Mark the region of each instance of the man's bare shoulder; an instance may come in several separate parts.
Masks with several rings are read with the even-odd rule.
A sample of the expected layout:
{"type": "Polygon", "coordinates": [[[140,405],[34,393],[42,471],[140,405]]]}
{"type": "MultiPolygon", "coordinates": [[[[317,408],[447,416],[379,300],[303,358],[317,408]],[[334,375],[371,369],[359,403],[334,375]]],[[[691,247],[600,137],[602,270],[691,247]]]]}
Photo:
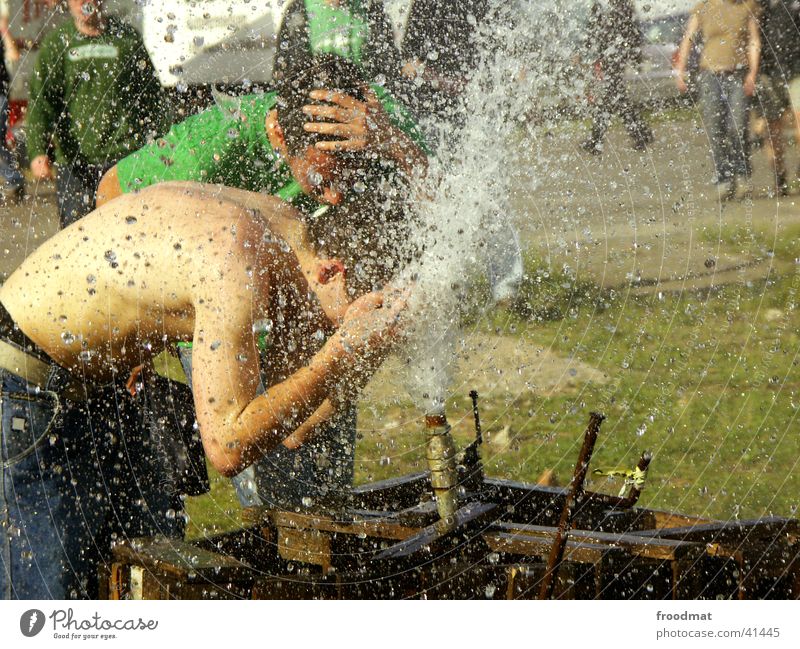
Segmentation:
{"type": "Polygon", "coordinates": [[[275,230],[288,220],[297,220],[297,212],[289,205],[273,197],[221,186],[188,182],[169,182],[155,185],[134,193],[122,195],[105,204],[58,235],[65,241],[71,238],[94,241],[89,247],[110,236],[143,248],[160,240],[188,241],[205,240],[204,250],[237,247],[237,237],[223,237],[218,234],[223,232],[260,234],[268,230],[275,230]],[[131,243],[131,225],[135,225],[137,240],[131,243]]]}

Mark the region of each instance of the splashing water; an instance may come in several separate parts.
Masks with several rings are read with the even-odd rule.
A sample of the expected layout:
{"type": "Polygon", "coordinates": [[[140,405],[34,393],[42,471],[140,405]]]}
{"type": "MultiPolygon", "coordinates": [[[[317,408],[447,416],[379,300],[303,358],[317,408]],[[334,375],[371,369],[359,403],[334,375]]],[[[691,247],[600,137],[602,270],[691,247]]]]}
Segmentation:
{"type": "Polygon", "coordinates": [[[541,146],[538,134],[558,118],[558,108],[582,92],[580,75],[569,74],[577,56],[579,25],[587,13],[580,10],[581,2],[528,3],[510,8],[507,3],[493,2],[489,14],[476,31],[476,43],[482,59],[467,85],[453,121],[464,123],[457,139],[451,131],[438,138],[437,152],[419,194],[428,198],[417,203],[422,222],[412,242],[423,253],[401,276],[399,284],[416,283],[409,303],[408,390],[413,400],[425,413],[443,412],[459,328],[460,313],[476,296],[469,283],[477,273],[485,273],[488,265],[501,263],[519,254],[513,226],[516,220],[508,203],[513,187],[525,187],[528,192],[542,174],[516,161],[519,150],[541,146]],[[546,33],[568,35],[561,38],[543,39],[546,33]]]}

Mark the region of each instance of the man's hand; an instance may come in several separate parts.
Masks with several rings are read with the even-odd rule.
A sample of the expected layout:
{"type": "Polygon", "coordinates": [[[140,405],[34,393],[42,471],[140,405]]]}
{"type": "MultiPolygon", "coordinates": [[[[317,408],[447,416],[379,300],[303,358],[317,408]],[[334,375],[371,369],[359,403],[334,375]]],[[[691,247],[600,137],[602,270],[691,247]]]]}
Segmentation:
{"type": "Polygon", "coordinates": [[[51,163],[47,155],[43,154],[35,157],[31,162],[31,170],[34,177],[38,180],[53,180],[53,172],[51,163]]]}
{"type": "Polygon", "coordinates": [[[748,97],[753,97],[755,93],[756,85],[756,75],[750,72],[745,78],[743,84],[744,93],[748,97]]]}
{"type": "Polygon", "coordinates": [[[419,173],[424,173],[427,168],[427,158],[417,145],[400,129],[393,124],[380,101],[372,90],[367,88],[365,92],[366,101],[360,101],[345,93],[320,89],[311,91],[309,95],[312,100],[328,102],[328,105],[308,104],[303,107],[303,111],[311,120],[303,125],[306,131],[334,137],[340,139],[316,141],[315,147],[324,151],[360,151],[367,150],[378,153],[395,161],[401,171],[409,177],[419,173]],[[331,121],[312,121],[321,119],[331,121]]]}
{"type": "Polygon", "coordinates": [[[395,291],[390,293],[376,292],[367,294],[352,303],[346,312],[341,326],[331,340],[333,344],[340,345],[348,358],[339,382],[343,390],[358,389],[366,383],[397,341],[402,331],[401,317],[407,307],[408,291],[399,292],[395,291]]]}
{"type": "Polygon", "coordinates": [[[315,145],[318,149],[328,151],[359,151],[367,149],[385,151],[389,146],[394,128],[380,102],[373,91],[368,89],[365,93],[366,101],[360,101],[344,93],[325,90],[313,90],[308,94],[312,100],[328,102],[326,104],[309,104],[303,107],[303,112],[313,120],[328,120],[326,121],[309,121],[303,126],[306,131],[339,138],[331,140],[320,140],[315,145]]]}
{"type": "Polygon", "coordinates": [[[367,347],[374,351],[389,347],[398,335],[400,317],[407,307],[407,292],[373,292],[362,296],[350,305],[344,315],[342,324],[337,332],[345,345],[349,344],[356,354],[362,347],[367,347]]]}
{"type": "Polygon", "coordinates": [[[681,71],[677,71],[675,81],[676,79],[676,85],[680,93],[684,94],[688,92],[688,86],[685,79],[685,72],[681,71]]]}

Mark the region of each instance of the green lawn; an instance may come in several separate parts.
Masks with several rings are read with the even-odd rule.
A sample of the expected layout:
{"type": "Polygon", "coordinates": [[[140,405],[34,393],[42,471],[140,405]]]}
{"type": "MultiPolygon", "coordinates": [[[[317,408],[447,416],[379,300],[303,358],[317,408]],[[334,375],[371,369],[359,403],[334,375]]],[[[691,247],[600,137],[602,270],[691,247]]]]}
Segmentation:
{"type": "MultiPolygon", "coordinates": [[[[564,356],[574,357],[600,370],[607,377],[604,382],[584,384],[547,398],[528,390],[500,401],[482,399],[482,416],[490,437],[508,425],[508,443],[500,447],[487,444],[483,453],[489,474],[532,481],[545,469],[553,467],[563,484],[570,476],[590,410],[597,410],[607,415],[592,463],[593,467],[633,467],[644,449],[654,452],[648,484],[640,502],[645,506],[725,519],[768,515],[795,515],[800,501],[800,436],[798,432],[800,337],[800,262],[800,227],[792,227],[775,243],[758,235],[729,228],[719,236],[722,246],[746,248],[775,260],[781,271],[760,282],[731,285],[711,291],[633,297],[624,289],[602,294],[591,285],[571,286],[568,278],[549,276],[544,281],[531,266],[523,304],[468,324],[471,336],[484,332],[522,338],[564,356]]],[[[357,482],[380,479],[425,468],[419,415],[410,404],[401,400],[388,404],[361,404],[357,456],[357,482]],[[392,434],[385,431],[386,421],[395,422],[392,434]]],[[[215,479],[212,494],[190,500],[191,536],[209,529],[223,530],[238,524],[238,508],[225,480],[215,479]]],[[[457,394],[447,406],[459,446],[471,439],[471,407],[466,394],[457,394]]],[[[615,492],[619,485],[593,482],[592,487],[615,492]]],[[[508,358],[509,372],[522,359],[508,358]]]]}

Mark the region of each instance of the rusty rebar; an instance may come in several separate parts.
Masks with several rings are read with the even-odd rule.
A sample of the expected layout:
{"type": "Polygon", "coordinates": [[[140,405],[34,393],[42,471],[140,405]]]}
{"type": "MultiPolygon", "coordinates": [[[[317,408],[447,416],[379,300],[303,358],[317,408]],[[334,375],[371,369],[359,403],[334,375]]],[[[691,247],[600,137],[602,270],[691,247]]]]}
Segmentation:
{"type": "Polygon", "coordinates": [[[475,427],[475,440],[479,446],[483,442],[481,425],[478,404],[478,394],[476,390],[471,390],[469,395],[472,401],[473,412],[475,427]]]}
{"type": "Polygon", "coordinates": [[[601,424],[605,417],[593,411],[590,415],[590,420],[584,435],[584,439],[578,458],[561,515],[558,527],[548,559],[547,568],[540,588],[539,599],[546,600],[552,597],[558,571],[563,557],[575,507],[577,500],[582,493],[588,468],[601,424]]]}

